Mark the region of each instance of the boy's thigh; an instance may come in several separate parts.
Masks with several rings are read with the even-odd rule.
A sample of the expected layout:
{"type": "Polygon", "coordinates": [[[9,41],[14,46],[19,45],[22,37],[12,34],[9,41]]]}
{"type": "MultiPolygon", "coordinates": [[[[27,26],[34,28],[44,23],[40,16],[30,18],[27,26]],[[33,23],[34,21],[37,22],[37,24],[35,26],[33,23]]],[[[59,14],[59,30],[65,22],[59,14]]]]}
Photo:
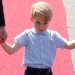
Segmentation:
{"type": "Polygon", "coordinates": [[[53,75],[53,73],[51,72],[47,73],[43,75],[53,75]]]}
{"type": "Polygon", "coordinates": [[[46,73],[40,73],[28,72],[24,72],[24,75],[53,75],[52,72],[46,73]]]}
{"type": "Polygon", "coordinates": [[[26,70],[24,73],[24,75],[37,75],[39,74],[34,72],[28,71],[26,70]]]}
{"type": "Polygon", "coordinates": [[[52,72],[52,71],[47,72],[43,71],[45,72],[39,71],[36,70],[38,69],[33,70],[35,69],[29,67],[25,70],[24,75],[53,75],[52,72]]]}
{"type": "Polygon", "coordinates": [[[24,75],[39,75],[37,73],[35,74],[36,73],[31,73],[25,72],[24,75]]]}

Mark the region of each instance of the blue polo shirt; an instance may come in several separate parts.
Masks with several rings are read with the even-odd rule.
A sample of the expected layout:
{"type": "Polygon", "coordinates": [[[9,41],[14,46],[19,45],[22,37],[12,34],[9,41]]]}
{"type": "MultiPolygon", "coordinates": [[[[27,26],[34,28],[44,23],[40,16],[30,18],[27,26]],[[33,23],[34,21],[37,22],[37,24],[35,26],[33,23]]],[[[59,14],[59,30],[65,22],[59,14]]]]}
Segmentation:
{"type": "Polygon", "coordinates": [[[61,48],[64,49],[64,45],[66,44],[67,40],[65,38],[61,37],[61,36],[58,32],[50,30],[47,29],[44,33],[41,34],[37,32],[33,27],[32,29],[28,29],[23,32],[17,36],[15,38],[15,42],[18,42],[19,46],[20,44],[20,49],[22,47],[26,47],[24,48],[24,52],[23,65],[26,66],[37,68],[47,68],[52,67],[53,62],[56,55],[56,50],[57,48],[61,48]]]}

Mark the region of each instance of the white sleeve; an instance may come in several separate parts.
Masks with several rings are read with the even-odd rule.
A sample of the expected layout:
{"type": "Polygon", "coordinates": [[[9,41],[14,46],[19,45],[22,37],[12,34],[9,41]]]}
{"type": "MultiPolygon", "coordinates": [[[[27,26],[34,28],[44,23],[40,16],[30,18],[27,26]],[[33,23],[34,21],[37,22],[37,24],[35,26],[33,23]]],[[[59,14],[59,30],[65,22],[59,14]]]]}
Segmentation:
{"type": "Polygon", "coordinates": [[[15,42],[19,42],[18,43],[20,46],[20,48],[26,45],[28,41],[28,36],[25,30],[24,32],[23,32],[14,38],[15,42]]]}

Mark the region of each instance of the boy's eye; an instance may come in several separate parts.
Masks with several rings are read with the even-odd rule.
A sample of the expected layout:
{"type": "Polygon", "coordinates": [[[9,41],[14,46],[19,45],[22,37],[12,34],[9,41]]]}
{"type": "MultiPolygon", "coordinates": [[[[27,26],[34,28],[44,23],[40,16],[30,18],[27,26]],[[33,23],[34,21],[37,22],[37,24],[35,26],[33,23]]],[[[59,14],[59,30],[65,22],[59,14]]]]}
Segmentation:
{"type": "MultiPolygon", "coordinates": [[[[42,23],[38,21],[35,21],[37,22],[35,23],[40,25],[42,23]]],[[[45,25],[49,23],[46,22],[42,24],[44,24],[45,25]]]]}
{"type": "Polygon", "coordinates": [[[35,23],[40,24],[42,24],[38,21],[35,23]]]}
{"type": "Polygon", "coordinates": [[[49,24],[45,22],[44,24],[49,24]]]}

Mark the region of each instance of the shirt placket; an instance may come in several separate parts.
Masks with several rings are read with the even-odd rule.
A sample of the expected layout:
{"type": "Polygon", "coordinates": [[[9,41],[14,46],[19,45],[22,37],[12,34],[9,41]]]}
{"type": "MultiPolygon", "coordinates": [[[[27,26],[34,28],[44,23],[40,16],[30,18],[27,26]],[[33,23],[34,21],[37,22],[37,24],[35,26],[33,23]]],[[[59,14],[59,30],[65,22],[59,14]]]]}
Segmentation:
{"type": "Polygon", "coordinates": [[[43,58],[42,60],[43,56],[43,46],[42,42],[43,44],[43,40],[40,35],[40,53],[41,51],[40,59],[42,64],[41,67],[43,67],[43,58]]]}

